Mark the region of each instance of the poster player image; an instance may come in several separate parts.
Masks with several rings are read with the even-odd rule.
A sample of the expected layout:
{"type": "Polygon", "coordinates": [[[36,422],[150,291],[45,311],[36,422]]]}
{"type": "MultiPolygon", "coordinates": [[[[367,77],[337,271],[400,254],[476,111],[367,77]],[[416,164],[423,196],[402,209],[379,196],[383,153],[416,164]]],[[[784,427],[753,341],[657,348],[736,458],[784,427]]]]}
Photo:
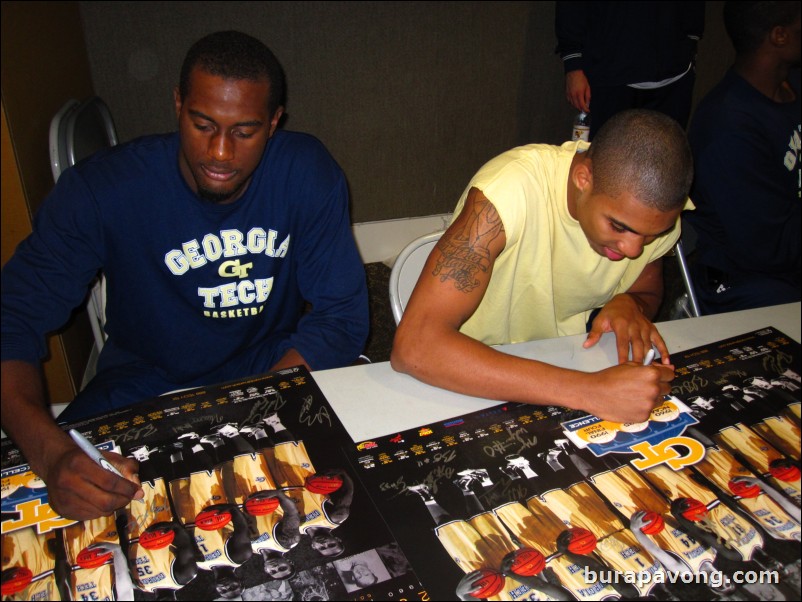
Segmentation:
{"type": "Polygon", "coordinates": [[[159,473],[158,468],[163,460],[163,456],[159,448],[142,445],[129,450],[128,457],[136,459],[139,463],[139,478],[144,495],[141,499],[132,501],[123,509],[119,513],[124,525],[123,535],[128,537],[132,541],[138,540],[143,531],[153,523],[164,522],[171,522],[173,519],[164,479],[159,473]]]}
{"type": "MultiPolygon", "coordinates": [[[[231,440],[239,440],[237,448],[240,453],[221,467],[227,499],[244,510],[249,526],[251,546],[253,553],[259,554],[263,563],[264,574],[272,580],[277,580],[289,586],[286,581],[296,573],[292,562],[284,555],[300,541],[300,519],[297,507],[284,491],[279,490],[270,472],[263,454],[258,452],[237,430],[230,427],[217,431],[231,440]]],[[[266,437],[258,437],[253,440],[267,442],[266,437]]]]}
{"type": "Polygon", "coordinates": [[[717,554],[734,561],[749,561],[761,554],[764,540],[762,536],[752,524],[742,516],[734,512],[726,505],[708,488],[697,482],[689,471],[675,471],[662,464],[645,470],[642,475],[670,501],[672,514],[686,532],[697,541],[715,549],[717,554]]]}
{"type": "Polygon", "coordinates": [[[8,533],[2,533],[2,600],[55,600],[70,599],[59,590],[58,583],[63,583],[65,568],[63,558],[58,560],[55,532],[39,535],[31,526],[8,533]]]}
{"type": "Polygon", "coordinates": [[[743,390],[759,397],[770,400],[768,403],[775,408],[786,407],[799,402],[798,395],[799,385],[786,376],[781,375],[777,377],[757,376],[746,377],[743,382],[743,390]]]}
{"type": "Polygon", "coordinates": [[[276,412],[267,416],[264,421],[269,430],[268,435],[275,445],[261,449],[277,486],[283,488],[296,505],[301,519],[300,532],[312,538],[312,547],[325,556],[339,556],[344,550],[341,541],[331,532],[347,519],[353,499],[354,488],[351,476],[344,469],[332,468],[318,474],[306,449],[304,442],[296,440],[291,432],[284,426],[276,412]]]}
{"type": "Polygon", "coordinates": [[[285,580],[289,579],[295,575],[296,570],[292,562],[281,553],[266,548],[262,548],[258,551],[262,558],[264,574],[272,580],[285,580]]]}
{"type": "MultiPolygon", "coordinates": [[[[716,553],[695,541],[679,528],[678,524],[668,517],[670,506],[664,497],[627,464],[620,464],[614,456],[606,455],[599,458],[592,454],[563,445],[565,459],[561,464],[560,473],[562,482],[579,479],[580,475],[585,480],[581,484],[580,495],[593,494],[588,500],[595,511],[608,510],[591,520],[595,522],[604,519],[609,532],[619,531],[625,538],[632,534],[642,549],[666,570],[681,574],[711,573],[716,553]],[[630,528],[621,532],[619,526],[630,528]],[[605,498],[610,506],[603,505],[605,498]]],[[[629,425],[623,424],[619,427],[630,432],[641,432],[646,425],[629,425]]],[[[656,418],[672,418],[676,414],[672,412],[653,412],[656,418]]],[[[534,500],[542,499],[551,494],[546,492],[534,500]]],[[[667,403],[660,408],[675,408],[667,403]]],[[[563,520],[567,520],[566,515],[558,512],[563,520]]]]}
{"type": "Polygon", "coordinates": [[[114,515],[77,523],[63,529],[61,536],[70,568],[68,586],[72,600],[98,600],[129,599],[133,593],[133,586],[127,563],[120,545],[114,515]]]}
{"type": "Polygon", "coordinates": [[[578,600],[607,600],[619,598],[621,594],[607,584],[601,583],[590,584],[584,573],[588,569],[592,570],[602,567],[597,562],[594,566],[590,557],[579,558],[579,565],[572,562],[567,555],[557,552],[557,539],[565,529],[565,524],[544,505],[534,498],[531,504],[525,504],[517,501],[500,505],[492,510],[495,514],[520,543],[523,547],[537,550],[545,559],[544,575],[548,575],[548,571],[553,571],[554,578],[578,600]]]}
{"type": "Polygon", "coordinates": [[[134,447],[128,455],[138,460],[141,485],[144,492],[144,498],[132,500],[120,513],[120,521],[123,526],[122,536],[127,538],[130,570],[135,587],[143,591],[169,596],[193,580],[197,574],[196,549],[188,532],[175,521],[171,510],[164,480],[157,472],[163,458],[160,448],[144,446],[134,447]]]}
{"type": "Polygon", "coordinates": [[[737,457],[743,457],[752,469],[765,477],[798,506],[802,505],[802,487],[800,481],[800,472],[798,467],[786,457],[748,427],[739,424],[722,430],[712,438],[737,457]]]}
{"type": "Polygon", "coordinates": [[[248,521],[252,551],[261,556],[264,573],[268,578],[277,582],[269,587],[271,599],[286,599],[278,596],[286,589],[293,595],[287,580],[295,574],[296,570],[291,560],[285,554],[299,542],[301,536],[299,528],[300,518],[297,506],[277,485],[268,467],[265,455],[260,451],[271,444],[264,429],[260,426],[246,426],[238,430],[231,428],[222,428],[217,432],[233,441],[237,441],[238,454],[221,468],[227,499],[242,508],[248,521]]]}
{"type": "MultiPolygon", "coordinates": [[[[658,561],[641,548],[634,536],[606,506],[604,502],[592,489],[590,485],[584,482],[578,482],[566,488],[556,489],[545,492],[539,496],[541,502],[548,506],[569,528],[579,528],[589,532],[594,536],[597,542],[595,549],[606,565],[622,573],[639,573],[645,571],[655,574],[664,570],[658,561]]],[[[640,596],[647,596],[656,584],[652,581],[648,583],[638,582],[634,584],[640,596]]]]}
{"type": "MultiPolygon", "coordinates": [[[[618,592],[613,586],[602,583],[589,583],[585,571],[607,570],[594,556],[578,554],[573,557],[558,550],[558,539],[565,530],[566,524],[536,498],[538,478],[566,469],[569,464],[567,439],[554,439],[551,448],[543,442],[544,451],[537,452],[537,473],[528,458],[520,454],[507,454],[504,459],[505,464],[498,467],[500,473],[520,488],[519,500],[494,506],[493,512],[505,527],[517,545],[537,551],[545,559],[541,575],[550,582],[565,587],[577,600],[604,600],[613,599],[632,593],[627,587],[618,592]]],[[[518,556],[517,552],[506,556],[502,567],[504,573],[515,568],[511,565],[518,556]]],[[[512,572],[520,573],[520,569],[512,572]]]]}
{"type": "Polygon", "coordinates": [[[235,570],[251,557],[253,553],[249,536],[247,521],[241,510],[234,504],[226,504],[207,505],[196,517],[194,523],[194,532],[195,542],[204,558],[197,563],[199,568],[212,571],[214,575],[215,588],[220,596],[227,599],[235,598],[241,594],[242,584],[235,570]]]}
{"type": "Polygon", "coordinates": [[[774,386],[764,376],[752,376],[743,380],[742,387],[729,384],[723,388],[741,397],[744,402],[738,413],[738,422],[744,424],[762,436],[781,452],[799,461],[800,449],[800,427],[799,418],[790,410],[794,403],[799,404],[798,395],[774,386]]]}
{"type": "Polygon", "coordinates": [[[490,600],[507,600],[526,599],[531,595],[543,600],[570,600],[574,597],[560,585],[558,578],[553,584],[544,577],[518,575],[510,570],[502,572],[503,563],[509,554],[514,554],[519,548],[498,518],[492,513],[484,510],[475,495],[466,488],[464,492],[467,519],[455,518],[438,503],[428,486],[421,484],[408,487],[409,492],[419,495],[435,524],[434,533],[446,551],[465,574],[457,586],[456,593],[463,600],[485,599],[490,600]]]}
{"type": "MultiPolygon", "coordinates": [[[[631,531],[627,530],[622,518],[608,508],[603,499],[586,480],[595,471],[578,450],[574,449],[564,443],[562,429],[552,428],[545,432],[538,432],[537,446],[559,451],[559,462],[548,464],[549,470],[542,480],[529,479],[526,486],[533,495],[526,501],[530,509],[542,504],[562,521],[564,531],[557,537],[558,551],[565,553],[574,564],[595,559],[608,568],[624,574],[646,572],[653,574],[665,572],[659,561],[642,548],[631,531]],[[586,539],[589,550],[586,554],[575,554],[568,546],[575,539],[586,539]]],[[[623,597],[647,596],[656,586],[653,579],[650,583],[620,584],[614,586],[623,597]]],[[[669,406],[662,404],[654,413],[661,408],[669,406]]],[[[583,547],[579,544],[570,547],[583,547]]]]}
{"type": "Polygon", "coordinates": [[[252,551],[247,520],[238,506],[227,502],[219,468],[213,467],[214,462],[196,433],[188,433],[181,436],[171,455],[171,463],[175,473],[169,488],[172,501],[181,523],[192,532],[195,543],[203,558],[197,562],[198,568],[213,571],[216,593],[225,598],[232,598],[240,595],[243,588],[235,570],[251,557],[252,551]]]}
{"type": "MultiPolygon", "coordinates": [[[[299,530],[300,520],[298,510],[295,505],[277,485],[268,467],[265,456],[256,450],[249,440],[242,435],[236,425],[228,424],[217,428],[217,432],[229,445],[233,452],[233,458],[218,465],[218,470],[222,477],[226,499],[244,511],[249,525],[251,542],[254,553],[260,553],[262,548],[284,554],[299,542],[301,535],[299,530]]],[[[254,438],[254,442],[267,441],[264,437],[254,438]]]]}
{"type": "Polygon", "coordinates": [[[641,545],[669,571],[681,573],[699,573],[712,571],[716,552],[694,540],[686,533],[680,529],[678,523],[670,517],[670,504],[644,480],[634,469],[626,464],[615,469],[593,475],[590,480],[599,492],[629,520],[631,531],[641,545]]]}
{"type": "Polygon", "coordinates": [[[766,417],[761,421],[753,424],[751,428],[769,443],[798,464],[800,460],[800,449],[799,444],[802,433],[798,421],[793,420],[793,415],[789,413],[766,417]]]}
{"type": "Polygon", "coordinates": [[[139,538],[131,541],[128,554],[135,585],[140,590],[166,597],[174,597],[174,592],[181,589],[197,576],[196,551],[191,535],[176,521],[153,523],[141,532],[139,538]]]}
{"type": "Polygon", "coordinates": [[[765,480],[758,479],[731,454],[698,433],[694,433],[695,437],[707,445],[704,458],[690,469],[702,475],[725,495],[729,494],[746,513],[771,537],[781,540],[800,540],[802,536],[800,529],[800,508],[792,503],[790,499],[765,480]]]}

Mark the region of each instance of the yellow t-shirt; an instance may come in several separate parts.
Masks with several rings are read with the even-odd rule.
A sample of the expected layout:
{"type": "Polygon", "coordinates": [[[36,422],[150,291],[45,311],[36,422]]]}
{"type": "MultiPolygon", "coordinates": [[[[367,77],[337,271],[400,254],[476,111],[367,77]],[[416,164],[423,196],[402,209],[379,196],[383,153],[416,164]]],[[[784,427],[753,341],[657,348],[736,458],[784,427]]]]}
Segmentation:
{"type": "Polygon", "coordinates": [[[475,314],[461,327],[461,332],[490,345],[510,343],[584,333],[591,310],[606,304],[612,297],[629,289],[649,263],[669,252],[680,235],[679,226],[645,247],[641,256],[634,260],[625,259],[615,262],[599,255],[591,248],[578,221],[570,215],[567,205],[568,180],[571,163],[576,151],[589,149],[589,144],[577,140],[558,146],[535,144],[515,148],[496,157],[483,166],[470,182],[457,205],[454,216],[460,213],[471,187],[481,190],[497,210],[505,229],[506,246],[495,262],[487,291],[475,314]]]}

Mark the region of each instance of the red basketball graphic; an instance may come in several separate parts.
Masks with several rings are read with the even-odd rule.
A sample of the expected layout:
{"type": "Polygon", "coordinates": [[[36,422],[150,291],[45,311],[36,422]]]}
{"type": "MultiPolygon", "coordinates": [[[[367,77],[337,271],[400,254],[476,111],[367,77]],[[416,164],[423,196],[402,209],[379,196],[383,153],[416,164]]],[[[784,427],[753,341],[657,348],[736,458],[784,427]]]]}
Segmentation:
{"type": "Polygon", "coordinates": [[[22,591],[29,585],[32,580],[33,576],[32,572],[26,567],[14,567],[3,570],[1,580],[2,581],[1,590],[2,596],[10,596],[18,593],[22,591]]]}
{"type": "Polygon", "coordinates": [[[728,487],[733,494],[742,498],[752,498],[756,497],[760,494],[761,490],[758,485],[732,480],[728,481],[728,487]]]}
{"type": "Polygon", "coordinates": [[[701,521],[707,516],[708,512],[706,505],[694,498],[682,498],[680,505],[682,516],[688,520],[695,522],[701,521]]]}
{"type": "Polygon", "coordinates": [[[586,529],[577,527],[568,530],[570,534],[570,538],[567,546],[569,551],[573,553],[583,555],[590,554],[595,548],[597,544],[597,540],[593,533],[586,529]]]}
{"type": "Polygon", "coordinates": [[[786,482],[792,482],[800,480],[800,469],[784,459],[773,461],[770,465],[770,474],[777,479],[786,482]]]}
{"type": "Polygon", "coordinates": [[[522,576],[534,576],[539,574],[545,568],[546,562],[542,553],[532,548],[521,548],[514,552],[514,559],[510,569],[514,574],[522,576]]]}
{"type": "Polygon", "coordinates": [[[477,598],[486,599],[497,595],[503,588],[505,580],[504,576],[499,572],[492,569],[479,569],[480,576],[474,581],[475,587],[469,594],[477,598]]]}
{"type": "Polygon", "coordinates": [[[664,520],[661,514],[649,510],[645,515],[643,519],[645,523],[640,530],[645,534],[650,535],[654,535],[662,532],[665,526],[664,520]]]}
{"type": "Polygon", "coordinates": [[[217,509],[205,510],[198,514],[195,521],[195,526],[200,529],[207,531],[212,531],[217,530],[223,527],[231,521],[231,515],[229,512],[217,509]]]}
{"type": "Polygon", "coordinates": [[[98,567],[110,560],[112,556],[112,552],[99,548],[92,549],[84,548],[78,555],[76,559],[77,564],[84,569],[89,569],[98,567]]]}
{"type": "Polygon", "coordinates": [[[262,498],[256,497],[247,499],[244,506],[247,513],[253,516],[261,516],[273,513],[279,507],[279,501],[277,497],[262,498]]]}
{"type": "Polygon", "coordinates": [[[161,549],[169,545],[173,542],[175,535],[174,531],[171,529],[159,529],[157,530],[144,532],[140,537],[139,542],[142,547],[149,550],[156,550],[161,549]]]}
{"type": "Polygon", "coordinates": [[[335,475],[312,475],[306,478],[305,486],[308,491],[315,494],[324,495],[328,495],[336,491],[342,486],[343,482],[342,477],[335,475]]]}

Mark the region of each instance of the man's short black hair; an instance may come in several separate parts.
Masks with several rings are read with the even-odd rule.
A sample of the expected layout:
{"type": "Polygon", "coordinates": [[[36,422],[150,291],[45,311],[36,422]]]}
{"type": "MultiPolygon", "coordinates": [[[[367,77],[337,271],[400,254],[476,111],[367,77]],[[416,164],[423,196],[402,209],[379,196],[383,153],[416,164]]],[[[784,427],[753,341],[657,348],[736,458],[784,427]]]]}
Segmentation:
{"type": "Polygon", "coordinates": [[[632,109],[619,112],[606,122],[595,136],[588,152],[592,165],[594,193],[602,193],[615,197],[625,192],[633,195],[643,204],[665,212],[682,208],[687,198],[693,176],[693,163],[691,151],[684,131],[675,120],[660,112],[643,109],[632,109]]]}
{"type": "Polygon", "coordinates": [[[800,15],[800,3],[796,1],[727,1],[724,6],[723,13],[724,24],[735,49],[738,54],[750,54],[757,50],[773,28],[777,26],[791,26],[800,15]]]}
{"type": "Polygon", "coordinates": [[[269,48],[256,38],[238,31],[222,31],[207,35],[199,40],[189,49],[182,65],[179,84],[179,94],[183,100],[189,92],[189,78],[192,71],[196,66],[207,73],[227,79],[256,81],[266,79],[270,84],[270,96],[268,100],[269,115],[273,115],[278,107],[285,104],[286,85],[284,72],[280,64],[269,48]]]}

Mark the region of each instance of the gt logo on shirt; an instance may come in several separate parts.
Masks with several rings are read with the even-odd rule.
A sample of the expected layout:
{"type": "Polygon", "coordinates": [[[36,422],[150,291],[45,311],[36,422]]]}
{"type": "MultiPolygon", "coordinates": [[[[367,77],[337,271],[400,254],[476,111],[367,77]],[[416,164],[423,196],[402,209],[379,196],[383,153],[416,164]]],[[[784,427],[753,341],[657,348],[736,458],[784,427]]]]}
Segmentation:
{"type": "Polygon", "coordinates": [[[251,262],[241,265],[239,259],[235,260],[232,260],[222,263],[218,271],[218,274],[223,277],[233,277],[235,276],[241,279],[246,277],[249,270],[253,268],[253,263],[251,262]]]}

